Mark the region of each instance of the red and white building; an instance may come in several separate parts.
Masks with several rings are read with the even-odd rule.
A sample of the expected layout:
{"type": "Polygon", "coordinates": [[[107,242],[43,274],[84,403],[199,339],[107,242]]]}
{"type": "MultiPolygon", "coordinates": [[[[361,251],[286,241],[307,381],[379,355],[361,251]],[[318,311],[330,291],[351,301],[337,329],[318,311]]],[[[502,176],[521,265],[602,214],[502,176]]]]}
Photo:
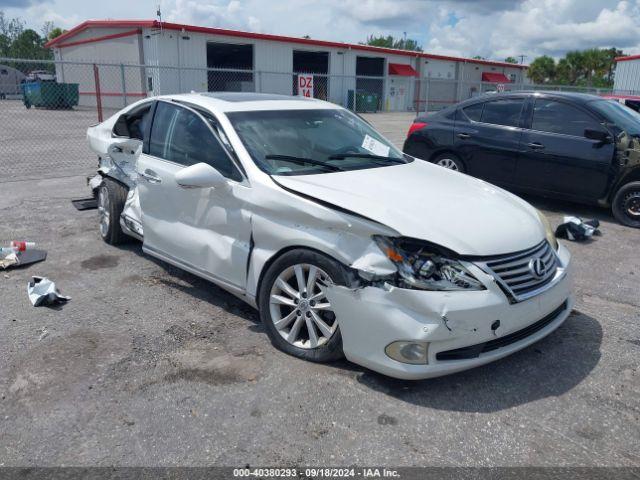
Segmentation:
{"type": "Polygon", "coordinates": [[[97,75],[102,101],[117,107],[148,95],[196,91],[251,91],[297,95],[296,75],[300,73],[313,74],[313,96],[349,106],[358,92],[377,95],[379,110],[414,111],[427,94],[427,87],[441,99],[441,106],[467,98],[487,89],[482,85],[527,84],[526,66],[507,63],[454,57],[345,43],[161,22],[154,20],[91,20],[82,23],[46,44],[54,50],[58,81],[80,83],[81,103],[88,104],[95,101],[97,75]],[[96,73],[92,67],[94,63],[98,66],[96,73]]]}

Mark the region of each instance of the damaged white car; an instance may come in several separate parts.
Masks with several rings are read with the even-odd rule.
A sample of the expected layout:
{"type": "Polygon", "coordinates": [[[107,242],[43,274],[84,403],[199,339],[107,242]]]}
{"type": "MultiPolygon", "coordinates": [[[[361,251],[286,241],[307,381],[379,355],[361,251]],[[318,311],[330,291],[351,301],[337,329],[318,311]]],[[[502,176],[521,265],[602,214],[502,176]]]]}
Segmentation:
{"type": "Polygon", "coordinates": [[[95,178],[100,216],[100,232],[105,241],[114,245],[129,236],[142,240],[144,252],[215,283],[257,308],[272,343],[281,350],[306,360],[329,361],[345,356],[353,362],[394,377],[416,379],[439,376],[484,364],[518,351],[552,332],[567,318],[573,306],[569,251],[557,242],[544,216],[523,200],[485,182],[406,156],[358,116],[333,104],[316,100],[273,95],[235,93],[172,95],[142,100],[88,130],[88,141],[100,159],[100,177],[95,178]]]}

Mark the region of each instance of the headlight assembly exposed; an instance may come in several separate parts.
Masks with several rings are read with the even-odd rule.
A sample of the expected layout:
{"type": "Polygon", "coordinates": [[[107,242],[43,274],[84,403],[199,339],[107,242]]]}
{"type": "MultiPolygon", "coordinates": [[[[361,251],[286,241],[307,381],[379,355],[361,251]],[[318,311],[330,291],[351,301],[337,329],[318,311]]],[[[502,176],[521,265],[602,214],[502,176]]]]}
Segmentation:
{"type": "Polygon", "coordinates": [[[411,245],[402,245],[401,239],[374,235],[373,239],[385,255],[394,263],[398,271],[396,284],[401,287],[427,290],[448,291],[461,290],[465,291],[486,289],[482,283],[457,260],[434,252],[428,245],[415,241],[411,241],[411,245]]]}

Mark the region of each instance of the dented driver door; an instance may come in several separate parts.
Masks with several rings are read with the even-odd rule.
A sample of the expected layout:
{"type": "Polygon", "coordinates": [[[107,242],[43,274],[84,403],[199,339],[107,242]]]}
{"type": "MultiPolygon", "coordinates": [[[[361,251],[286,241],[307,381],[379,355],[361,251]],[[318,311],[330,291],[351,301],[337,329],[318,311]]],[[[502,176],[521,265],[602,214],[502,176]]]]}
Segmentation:
{"type": "Polygon", "coordinates": [[[139,189],[144,235],[144,251],[195,274],[219,283],[239,292],[243,292],[246,282],[246,268],[250,239],[250,219],[243,209],[243,199],[249,189],[243,182],[242,175],[203,117],[191,108],[159,100],[154,115],[149,138],[138,161],[139,189]],[[199,163],[207,163],[219,171],[227,180],[227,185],[219,188],[182,187],[176,181],[175,175],[183,169],[199,163]]]}

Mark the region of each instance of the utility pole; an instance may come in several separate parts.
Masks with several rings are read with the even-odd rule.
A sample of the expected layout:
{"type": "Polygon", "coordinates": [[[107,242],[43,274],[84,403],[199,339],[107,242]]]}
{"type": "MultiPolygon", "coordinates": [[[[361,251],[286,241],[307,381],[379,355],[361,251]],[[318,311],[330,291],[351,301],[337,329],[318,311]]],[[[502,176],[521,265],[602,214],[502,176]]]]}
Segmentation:
{"type": "Polygon", "coordinates": [[[528,57],[527,56],[523,54],[519,55],[516,56],[520,58],[520,64],[523,64],[524,63],[524,59],[528,57]]]}

